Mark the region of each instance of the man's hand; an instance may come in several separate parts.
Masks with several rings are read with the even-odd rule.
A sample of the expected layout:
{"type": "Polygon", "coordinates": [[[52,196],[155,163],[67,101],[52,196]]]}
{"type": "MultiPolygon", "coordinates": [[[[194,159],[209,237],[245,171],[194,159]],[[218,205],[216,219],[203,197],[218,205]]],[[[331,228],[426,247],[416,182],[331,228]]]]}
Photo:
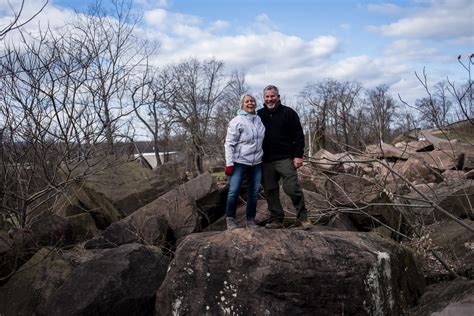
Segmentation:
{"type": "Polygon", "coordinates": [[[300,168],[303,164],[303,159],[301,158],[294,158],[293,161],[295,169],[296,169],[300,168]]]}
{"type": "Polygon", "coordinates": [[[233,166],[226,166],[224,171],[225,175],[230,176],[232,175],[233,171],[233,166]]]}

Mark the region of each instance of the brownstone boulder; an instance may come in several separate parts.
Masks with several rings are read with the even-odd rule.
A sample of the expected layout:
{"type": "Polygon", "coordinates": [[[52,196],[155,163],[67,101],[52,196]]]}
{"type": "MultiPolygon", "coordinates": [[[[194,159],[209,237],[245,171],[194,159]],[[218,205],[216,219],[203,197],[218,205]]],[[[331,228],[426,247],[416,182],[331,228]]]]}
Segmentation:
{"type": "Polygon", "coordinates": [[[95,163],[85,162],[75,167],[70,176],[79,176],[79,180],[67,188],[66,192],[60,197],[53,207],[56,214],[65,217],[88,213],[95,221],[97,228],[104,229],[109,225],[129,215],[139,208],[154,200],[161,195],[173,188],[178,179],[174,179],[161,177],[151,170],[143,167],[134,161],[115,160],[109,157],[95,163]]]}
{"type": "Polygon", "coordinates": [[[367,146],[365,150],[365,153],[372,157],[377,158],[384,158],[401,159],[405,160],[409,158],[408,150],[401,149],[391,145],[389,144],[383,143],[381,144],[376,144],[367,146]]]}
{"type": "Polygon", "coordinates": [[[343,314],[352,315],[401,315],[403,309],[414,304],[423,291],[424,281],[417,269],[411,253],[398,245],[370,234],[343,232],[332,232],[304,231],[293,229],[270,230],[260,229],[235,229],[230,231],[193,234],[186,237],[178,249],[166,277],[157,293],[155,308],[156,315],[223,315],[227,314],[248,315],[326,315],[343,314]]]}
{"type": "Polygon", "coordinates": [[[404,215],[392,206],[391,200],[384,188],[380,186],[376,183],[360,176],[345,174],[340,174],[328,179],[326,184],[327,192],[330,203],[338,207],[340,211],[347,213],[349,217],[355,225],[357,227],[362,230],[370,230],[382,224],[386,225],[397,231],[400,230],[404,231],[404,215]]]}
{"type": "Polygon", "coordinates": [[[43,248],[24,265],[21,270],[11,278],[7,284],[0,289],[0,314],[9,316],[18,315],[151,315],[154,309],[155,295],[157,290],[164,278],[170,260],[156,247],[134,244],[128,244],[117,248],[102,250],[85,250],[76,248],[59,252],[53,248],[43,248]]]}
{"type": "Polygon", "coordinates": [[[406,315],[415,316],[472,316],[474,311],[474,280],[458,279],[450,281],[434,284],[427,286],[425,292],[416,307],[407,311],[406,315]]]}
{"type": "Polygon", "coordinates": [[[221,204],[221,192],[218,188],[214,179],[209,173],[205,173],[169,191],[129,216],[109,226],[105,231],[95,238],[90,240],[85,244],[85,248],[107,248],[131,242],[142,242],[154,245],[163,245],[177,240],[193,232],[200,231],[203,227],[216,220],[224,213],[221,204]]]}
{"type": "Polygon", "coordinates": [[[450,218],[447,214],[433,207],[433,203],[437,204],[445,211],[453,216],[463,219],[474,219],[474,214],[472,206],[474,203],[474,180],[470,179],[451,179],[450,181],[446,181],[436,184],[427,185],[425,184],[421,191],[424,197],[414,191],[404,196],[403,201],[404,206],[400,207],[405,210],[405,213],[411,213],[417,222],[422,224],[427,225],[450,218]]]}
{"type": "Polygon", "coordinates": [[[412,156],[422,160],[430,167],[438,170],[443,171],[451,169],[461,169],[462,165],[463,157],[464,157],[462,153],[455,153],[442,151],[438,150],[435,150],[430,152],[421,152],[411,153],[412,156]]]}

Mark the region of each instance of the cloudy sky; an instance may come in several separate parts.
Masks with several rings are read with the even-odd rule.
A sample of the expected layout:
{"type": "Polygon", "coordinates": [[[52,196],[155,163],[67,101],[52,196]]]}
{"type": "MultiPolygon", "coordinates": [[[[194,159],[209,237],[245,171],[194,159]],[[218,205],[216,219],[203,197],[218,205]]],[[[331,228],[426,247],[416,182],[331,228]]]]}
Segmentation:
{"type": "MultiPolygon", "coordinates": [[[[203,59],[214,57],[225,62],[227,68],[243,70],[253,93],[259,93],[266,84],[274,84],[280,87],[282,96],[290,101],[307,83],[329,78],[340,80],[358,80],[368,89],[386,83],[395,97],[399,94],[410,102],[425,95],[415,76],[415,72],[422,73],[425,66],[430,85],[447,78],[458,82],[467,80],[468,74],[457,61],[460,54],[467,65],[467,57],[474,52],[474,0],[408,0],[392,2],[356,0],[134,0],[132,9],[142,11],[141,33],[160,43],[160,49],[155,59],[158,64],[177,62],[188,57],[203,59]]],[[[86,11],[89,2],[85,0],[49,0],[47,7],[33,23],[28,24],[27,28],[37,28],[39,24],[60,25],[72,17],[74,11],[86,11]]],[[[20,0],[0,0],[0,26],[5,24],[11,14],[8,5],[17,6],[20,0]]],[[[26,0],[25,13],[32,12],[42,0],[26,0]]]]}

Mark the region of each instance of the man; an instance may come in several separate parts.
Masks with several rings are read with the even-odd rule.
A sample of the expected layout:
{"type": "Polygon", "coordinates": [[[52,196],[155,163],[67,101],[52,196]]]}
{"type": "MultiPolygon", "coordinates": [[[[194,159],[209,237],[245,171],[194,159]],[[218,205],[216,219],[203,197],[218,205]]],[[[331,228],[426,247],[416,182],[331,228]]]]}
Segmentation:
{"type": "Polygon", "coordinates": [[[270,85],[265,87],[263,92],[264,100],[264,108],[257,111],[265,127],[265,137],[263,143],[263,149],[262,182],[264,189],[268,206],[271,216],[270,222],[264,227],[269,228],[283,228],[284,213],[279,196],[279,180],[281,179],[284,192],[290,197],[297,212],[297,222],[303,229],[308,229],[312,226],[307,217],[307,210],[305,206],[304,196],[299,183],[296,169],[302,166],[303,162],[304,146],[304,135],[298,114],[292,109],[280,103],[280,98],[279,91],[276,86],[270,85]]]}

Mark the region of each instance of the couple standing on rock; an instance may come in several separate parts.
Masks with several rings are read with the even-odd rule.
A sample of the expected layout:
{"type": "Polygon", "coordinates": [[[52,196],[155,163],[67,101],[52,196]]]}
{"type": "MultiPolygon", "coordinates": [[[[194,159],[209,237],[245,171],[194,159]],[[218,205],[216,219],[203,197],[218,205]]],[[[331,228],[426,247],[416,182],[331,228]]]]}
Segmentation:
{"type": "Polygon", "coordinates": [[[307,217],[307,211],[304,200],[304,196],[298,181],[297,169],[302,166],[304,150],[304,135],[298,114],[292,109],[280,103],[279,89],[275,86],[269,85],[263,89],[264,107],[256,112],[256,99],[248,94],[244,94],[240,101],[240,108],[236,116],[229,123],[224,147],[226,161],[225,174],[229,176],[229,189],[226,208],[226,219],[227,229],[237,228],[236,217],[236,207],[243,179],[247,176],[247,186],[246,227],[257,227],[255,222],[257,199],[261,179],[270,213],[270,221],[266,224],[265,228],[283,228],[284,213],[279,196],[279,182],[281,178],[284,192],[290,197],[297,212],[297,223],[304,229],[310,228],[311,224],[307,217]]]}

